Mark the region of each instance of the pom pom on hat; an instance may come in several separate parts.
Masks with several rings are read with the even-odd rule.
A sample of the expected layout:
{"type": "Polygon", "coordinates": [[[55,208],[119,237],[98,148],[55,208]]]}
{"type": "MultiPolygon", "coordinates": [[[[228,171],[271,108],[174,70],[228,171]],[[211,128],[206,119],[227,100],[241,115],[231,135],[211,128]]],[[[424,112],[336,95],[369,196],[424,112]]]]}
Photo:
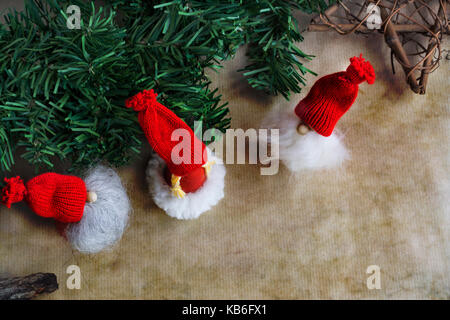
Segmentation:
{"type": "Polygon", "coordinates": [[[306,97],[299,102],[295,109],[297,116],[307,125],[321,135],[327,137],[331,135],[338,121],[349,109],[356,99],[358,92],[358,85],[366,80],[369,84],[373,84],[375,80],[375,74],[370,62],[364,60],[360,54],[360,57],[354,57],[350,59],[350,64],[346,71],[334,73],[323,77],[316,81],[306,97]]]}
{"type": "Polygon", "coordinates": [[[156,106],[157,102],[157,94],[152,90],[142,90],[144,91],[138,93],[134,96],[128,99],[127,99],[125,103],[126,107],[131,108],[135,111],[137,112],[146,110],[153,107],[154,106],[156,106]]]}
{"type": "Polygon", "coordinates": [[[9,208],[11,208],[11,204],[18,202],[21,202],[24,198],[27,192],[23,182],[21,178],[19,177],[14,177],[9,179],[7,178],[4,179],[7,185],[3,188],[2,193],[2,203],[6,205],[9,208]]]}
{"type": "Polygon", "coordinates": [[[369,61],[365,61],[361,53],[359,57],[353,57],[349,59],[351,63],[346,70],[347,75],[353,83],[359,84],[365,81],[369,84],[373,84],[375,80],[375,73],[373,68],[369,61]]]}

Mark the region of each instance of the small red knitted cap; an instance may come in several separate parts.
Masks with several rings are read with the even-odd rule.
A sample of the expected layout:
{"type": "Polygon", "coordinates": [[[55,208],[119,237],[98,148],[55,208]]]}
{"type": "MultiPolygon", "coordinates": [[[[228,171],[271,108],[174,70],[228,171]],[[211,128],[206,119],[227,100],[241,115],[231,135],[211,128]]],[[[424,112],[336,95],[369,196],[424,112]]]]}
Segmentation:
{"type": "Polygon", "coordinates": [[[202,141],[197,138],[191,128],[173,112],[161,104],[156,100],[157,94],[152,90],[145,90],[126,100],[125,104],[127,108],[132,108],[139,113],[138,116],[139,122],[144,132],[149,143],[156,153],[165,161],[170,172],[177,176],[184,177],[207,163],[207,157],[206,148],[202,141]],[[178,129],[183,129],[176,132],[176,136],[173,137],[173,132],[178,129]],[[182,153],[188,149],[188,156],[182,153]],[[181,144],[187,148],[176,147],[181,144]]]}
{"type": "Polygon", "coordinates": [[[332,133],[337,122],[355,101],[358,93],[358,85],[366,80],[369,84],[373,84],[375,80],[375,72],[369,61],[365,61],[361,54],[359,57],[354,57],[350,58],[350,64],[345,72],[339,72],[325,76],[316,81],[306,97],[298,103],[294,111],[300,119],[318,133],[324,136],[330,136],[332,133]]]}
{"type": "Polygon", "coordinates": [[[44,217],[50,217],[60,222],[67,223],[79,222],[82,218],[87,197],[87,192],[85,184],[83,180],[77,177],[73,176],[62,175],[54,173],[45,173],[32,179],[25,185],[20,177],[16,177],[9,179],[5,178],[6,185],[2,190],[2,195],[1,202],[10,208],[12,203],[21,202],[24,198],[32,210],[38,215],[44,217]]]}

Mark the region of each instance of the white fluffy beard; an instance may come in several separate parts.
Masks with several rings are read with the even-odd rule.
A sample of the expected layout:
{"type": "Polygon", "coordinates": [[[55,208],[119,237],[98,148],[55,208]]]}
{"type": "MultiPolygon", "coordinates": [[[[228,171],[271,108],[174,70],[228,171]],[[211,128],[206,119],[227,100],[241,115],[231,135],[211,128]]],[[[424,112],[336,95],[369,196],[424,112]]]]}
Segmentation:
{"type": "Polygon", "coordinates": [[[280,160],[284,163],[289,170],[295,172],[303,170],[328,169],[340,166],[345,160],[349,159],[349,153],[342,141],[343,136],[335,130],[329,137],[325,137],[312,130],[304,135],[300,135],[297,131],[297,127],[299,123],[299,119],[292,108],[288,110],[270,113],[263,121],[262,126],[264,128],[279,129],[279,141],[268,141],[271,145],[278,144],[280,160]]]}
{"type": "Polygon", "coordinates": [[[123,233],[127,226],[131,207],[129,199],[119,177],[113,169],[102,166],[97,166],[89,171],[84,180],[88,191],[92,191],[96,193],[98,198],[94,203],[86,203],[82,219],[79,222],[68,224],[65,230],[65,234],[73,248],[83,253],[97,253],[112,246],[119,241],[123,233]]]}
{"type": "Polygon", "coordinates": [[[217,161],[212,167],[210,172],[203,186],[196,191],[191,193],[186,193],[184,197],[180,199],[173,196],[170,186],[166,182],[164,178],[164,172],[166,164],[155,152],[149,162],[146,172],[146,176],[150,193],[156,205],[165,211],[171,217],[179,219],[196,219],[203,213],[209,210],[221,200],[224,196],[224,181],[226,170],[224,166],[211,150],[208,149],[208,161],[217,161]]]}

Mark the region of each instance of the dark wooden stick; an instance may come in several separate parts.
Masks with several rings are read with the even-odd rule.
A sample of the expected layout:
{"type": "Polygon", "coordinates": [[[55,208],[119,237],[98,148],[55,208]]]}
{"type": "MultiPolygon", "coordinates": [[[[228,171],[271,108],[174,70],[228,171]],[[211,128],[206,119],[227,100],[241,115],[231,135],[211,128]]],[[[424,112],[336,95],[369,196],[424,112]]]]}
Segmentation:
{"type": "Polygon", "coordinates": [[[45,293],[50,293],[58,289],[58,285],[56,275],[52,273],[37,273],[22,277],[16,277],[12,278],[0,279],[0,300],[26,300],[34,298],[37,295],[45,293]]]}

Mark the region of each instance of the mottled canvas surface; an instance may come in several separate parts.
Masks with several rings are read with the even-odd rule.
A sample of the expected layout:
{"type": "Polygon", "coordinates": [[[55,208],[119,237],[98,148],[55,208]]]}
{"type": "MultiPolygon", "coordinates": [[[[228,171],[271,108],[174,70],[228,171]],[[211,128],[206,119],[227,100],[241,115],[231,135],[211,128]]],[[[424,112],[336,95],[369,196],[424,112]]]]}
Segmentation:
{"type": "MultiPolygon", "coordinates": [[[[214,209],[193,221],[178,221],[170,218],[154,205],[148,193],[144,173],[150,147],[145,146],[141,159],[119,171],[129,193],[134,209],[129,226],[122,240],[114,250],[90,256],[73,252],[66,241],[58,234],[53,222],[36,217],[23,203],[10,210],[0,208],[0,275],[23,275],[38,272],[52,272],[57,274],[61,289],[43,298],[56,299],[331,299],[396,299],[401,298],[450,299],[450,209],[449,134],[450,130],[449,95],[449,61],[443,60],[439,69],[430,76],[427,95],[415,95],[406,85],[403,74],[397,64],[397,74],[392,75],[389,51],[381,35],[366,37],[355,35],[345,37],[330,33],[305,33],[305,42],[298,44],[304,51],[317,56],[308,66],[320,75],[345,70],[349,58],[362,52],[375,68],[377,79],[374,85],[361,84],[357,101],[336,126],[345,134],[345,143],[351,153],[351,160],[338,170],[302,173],[294,176],[281,165],[279,173],[273,176],[261,176],[258,165],[228,165],[224,199],[214,209]],[[71,264],[79,265],[82,275],[81,290],[66,289],[66,268],[71,264]],[[368,290],[366,269],[369,265],[378,265],[381,270],[381,290],[368,290]]],[[[245,64],[246,57],[242,49],[233,61],[224,63],[224,70],[218,75],[212,73],[213,83],[230,103],[233,128],[257,128],[265,115],[273,109],[290,108],[304,97],[316,78],[308,74],[308,87],[288,102],[281,97],[269,97],[250,88],[237,70],[245,64]]],[[[19,161],[12,174],[19,174],[29,179],[34,171],[19,161]]],[[[9,1],[1,1],[0,7],[7,6],[9,1]]],[[[447,48],[449,44],[446,40],[442,47],[447,48]]]]}

